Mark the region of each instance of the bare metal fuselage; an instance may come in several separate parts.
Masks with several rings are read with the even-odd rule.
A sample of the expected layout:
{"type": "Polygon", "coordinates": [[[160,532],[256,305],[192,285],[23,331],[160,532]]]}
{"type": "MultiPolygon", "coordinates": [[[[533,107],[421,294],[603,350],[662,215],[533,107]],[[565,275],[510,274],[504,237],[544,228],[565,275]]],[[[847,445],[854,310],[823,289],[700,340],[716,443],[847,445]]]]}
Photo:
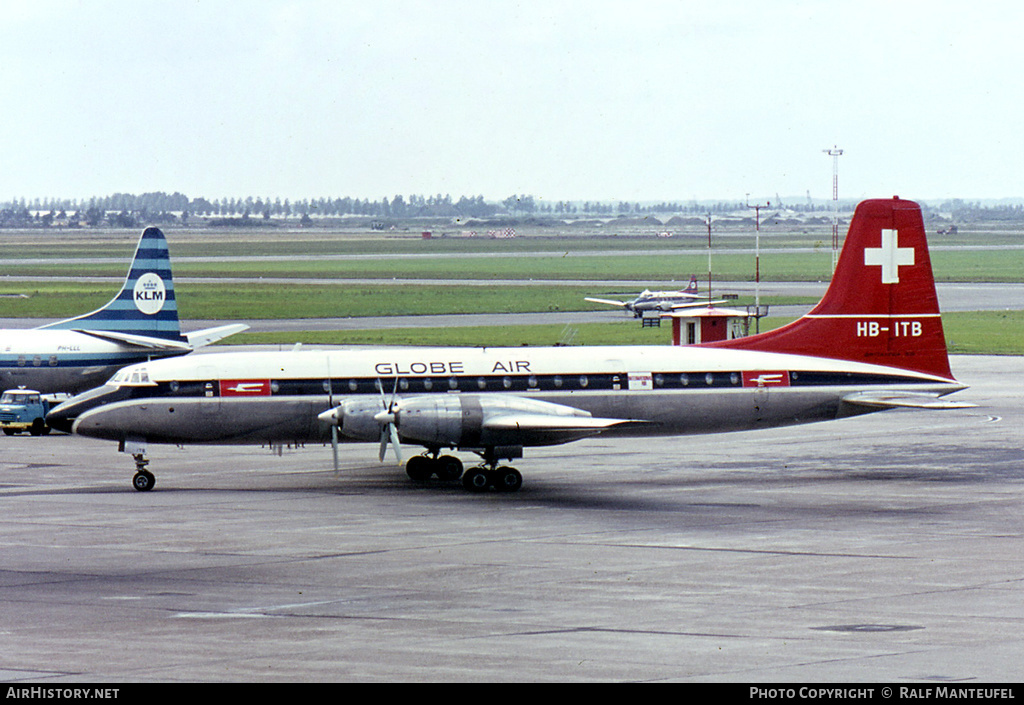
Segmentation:
{"type": "MultiPolygon", "coordinates": [[[[957,382],[893,368],[796,355],[667,347],[619,348],[397,349],[214,354],[145,365],[145,384],[111,384],[72,400],[77,407],[63,409],[79,434],[115,440],[138,439],[156,443],[245,443],[328,442],[332,428],[317,416],[346,400],[361,399],[373,410],[428,397],[514,397],[546,401],[624,423],[602,430],[603,434],[646,436],[735,431],[830,420],[871,410],[866,407],[847,403],[844,399],[870,388],[940,395],[964,388],[957,382]]],[[[518,445],[544,445],[521,432],[518,445]]],[[[369,440],[343,436],[339,440],[369,440]]]]}

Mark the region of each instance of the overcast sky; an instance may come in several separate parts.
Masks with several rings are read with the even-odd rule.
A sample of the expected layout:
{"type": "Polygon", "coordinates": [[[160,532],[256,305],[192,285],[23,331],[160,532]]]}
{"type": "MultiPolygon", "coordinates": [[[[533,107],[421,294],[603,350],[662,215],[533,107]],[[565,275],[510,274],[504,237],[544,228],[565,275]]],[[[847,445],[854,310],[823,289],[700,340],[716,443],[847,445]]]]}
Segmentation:
{"type": "Polygon", "coordinates": [[[512,194],[530,194],[545,201],[738,199],[831,198],[832,160],[823,150],[839,146],[839,197],[974,198],[1023,197],[1024,3],[883,0],[670,1],[528,0],[244,0],[0,0],[0,198],[85,198],[121,192],[179,191],[191,197],[382,197],[443,194],[500,200],[512,194]]]}

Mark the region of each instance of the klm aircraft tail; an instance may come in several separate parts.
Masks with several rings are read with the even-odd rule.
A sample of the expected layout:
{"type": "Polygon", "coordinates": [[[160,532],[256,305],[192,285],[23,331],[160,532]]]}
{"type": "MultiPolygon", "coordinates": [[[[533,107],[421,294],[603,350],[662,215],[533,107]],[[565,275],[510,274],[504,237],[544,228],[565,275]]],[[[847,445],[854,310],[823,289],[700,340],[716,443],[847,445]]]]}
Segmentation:
{"type": "Polygon", "coordinates": [[[181,334],[172,277],[169,253],[165,236],[159,228],[149,226],[141,235],[128,275],[119,294],[102,308],[90,313],[44,326],[40,329],[65,329],[111,333],[111,337],[127,340],[134,337],[155,338],[171,344],[187,344],[187,338],[181,334]]]}

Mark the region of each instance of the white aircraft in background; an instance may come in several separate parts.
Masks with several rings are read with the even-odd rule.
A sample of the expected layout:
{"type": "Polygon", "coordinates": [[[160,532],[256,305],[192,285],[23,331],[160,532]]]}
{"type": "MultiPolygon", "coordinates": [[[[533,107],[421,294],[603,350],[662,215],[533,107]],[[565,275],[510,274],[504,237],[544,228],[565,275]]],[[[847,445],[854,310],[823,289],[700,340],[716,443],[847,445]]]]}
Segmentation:
{"type": "Polygon", "coordinates": [[[183,334],[180,330],[168,248],[162,231],[152,226],[142,233],[124,285],[118,295],[103,307],[91,313],[32,329],[0,329],[0,389],[24,387],[43,393],[75,393],[95,387],[123,366],[165,357],[182,355],[248,328],[244,325],[234,324],[183,334]]]}
{"type": "Polygon", "coordinates": [[[920,208],[916,203],[895,198],[865,201],[858,206],[830,287],[821,302],[808,314],[787,326],[754,336],[694,346],[649,346],[478,348],[392,348],[208,354],[135,365],[122,370],[104,386],[70,399],[47,415],[51,425],[83,435],[112,440],[136,457],[135,489],[148,491],[155,483],[145,455],[145,443],[216,444],[359,441],[380,443],[381,460],[389,443],[399,457],[401,443],[422,446],[425,452],[410,459],[405,470],[415,481],[461,478],[466,489],[514,491],[523,483],[519,472],[498,462],[522,456],[524,447],[559,444],[598,434],[621,436],[663,436],[757,429],[835,419],[890,408],[964,408],[973,405],[943,400],[944,395],[963,389],[950,370],[920,208]],[[442,449],[476,452],[483,464],[463,472],[462,461],[442,449]]]}
{"type": "Polygon", "coordinates": [[[684,308],[705,306],[713,304],[725,303],[722,301],[711,301],[703,300],[698,292],[696,276],[692,275],[689,285],[685,289],[672,291],[656,291],[644,290],[636,298],[624,301],[599,298],[584,298],[589,302],[620,307],[630,312],[637,318],[643,317],[645,311],[667,312],[684,308]]]}

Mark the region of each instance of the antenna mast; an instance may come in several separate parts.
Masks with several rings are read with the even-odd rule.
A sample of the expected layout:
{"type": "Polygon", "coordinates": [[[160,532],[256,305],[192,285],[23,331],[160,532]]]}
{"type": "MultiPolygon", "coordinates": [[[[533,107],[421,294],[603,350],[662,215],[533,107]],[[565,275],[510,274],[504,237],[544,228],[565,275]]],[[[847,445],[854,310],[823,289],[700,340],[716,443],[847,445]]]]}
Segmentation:
{"type": "Polygon", "coordinates": [[[843,150],[835,146],[831,149],[824,150],[822,151],[833,158],[833,213],[832,236],[832,267],[834,272],[837,265],[839,247],[838,210],[838,157],[843,154],[843,150]]]}
{"type": "Polygon", "coordinates": [[[712,216],[709,212],[706,217],[707,233],[708,238],[707,242],[708,246],[708,303],[709,309],[712,304],[712,221],[712,216]]]}
{"type": "Polygon", "coordinates": [[[756,332],[759,332],[760,304],[760,253],[759,240],[760,236],[759,225],[759,212],[761,208],[771,207],[770,200],[764,204],[759,204],[751,205],[749,202],[749,194],[747,194],[747,200],[746,207],[755,209],[755,290],[756,332]]]}

